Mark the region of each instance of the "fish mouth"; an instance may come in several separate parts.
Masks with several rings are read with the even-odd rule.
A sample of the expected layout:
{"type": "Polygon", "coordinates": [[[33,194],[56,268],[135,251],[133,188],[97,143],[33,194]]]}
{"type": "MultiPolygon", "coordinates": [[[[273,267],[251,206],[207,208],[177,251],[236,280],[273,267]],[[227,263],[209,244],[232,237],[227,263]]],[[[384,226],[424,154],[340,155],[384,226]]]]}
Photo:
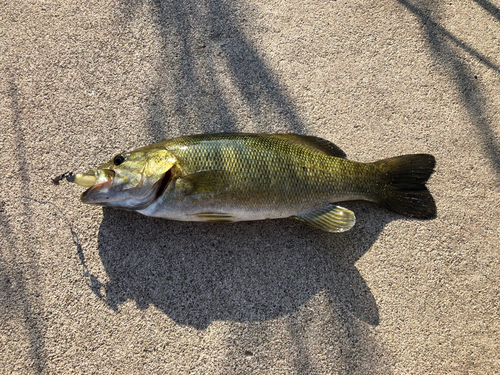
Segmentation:
{"type": "Polygon", "coordinates": [[[108,187],[112,184],[113,179],[115,175],[115,171],[108,169],[104,169],[100,170],[96,169],[92,169],[88,173],[77,175],[75,177],[75,181],[78,185],[85,186],[84,183],[87,182],[87,183],[92,182],[92,177],[94,184],[90,188],[83,192],[81,196],[81,200],[86,203],[94,203],[85,199],[97,191],[104,189],[108,187]],[[83,181],[82,184],[78,182],[83,181]]]}
{"type": "MultiPolygon", "coordinates": [[[[81,201],[88,204],[106,206],[119,208],[127,210],[134,210],[144,209],[159,199],[165,192],[172,180],[172,174],[171,170],[166,171],[161,178],[148,189],[138,194],[135,192],[135,188],[127,189],[122,189],[118,187],[113,187],[112,185],[115,174],[114,170],[95,170],[96,183],[81,195],[81,201]]],[[[137,187],[143,186],[145,180],[143,175],[137,187]]]]}

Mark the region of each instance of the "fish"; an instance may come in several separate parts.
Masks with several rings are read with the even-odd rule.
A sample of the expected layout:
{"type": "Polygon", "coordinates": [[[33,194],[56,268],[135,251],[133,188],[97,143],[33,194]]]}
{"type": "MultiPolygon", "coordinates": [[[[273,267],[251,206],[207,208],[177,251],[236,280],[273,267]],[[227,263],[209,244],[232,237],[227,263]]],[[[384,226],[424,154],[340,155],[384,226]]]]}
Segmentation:
{"type": "Polygon", "coordinates": [[[258,133],[220,133],[183,136],[163,141],[116,155],[106,163],[84,173],[64,175],[67,180],[88,189],[80,196],[83,203],[135,211],[143,215],[183,221],[218,222],[232,222],[269,219],[292,218],[328,232],[343,232],[352,228],[356,221],[354,212],[336,204],[344,201],[363,200],[373,202],[395,213],[419,219],[434,219],[437,215],[436,204],[426,185],[435,168],[435,158],[429,154],[402,155],[368,163],[349,160],[341,149],[330,141],[314,136],[285,133],[270,134],[258,133]]]}

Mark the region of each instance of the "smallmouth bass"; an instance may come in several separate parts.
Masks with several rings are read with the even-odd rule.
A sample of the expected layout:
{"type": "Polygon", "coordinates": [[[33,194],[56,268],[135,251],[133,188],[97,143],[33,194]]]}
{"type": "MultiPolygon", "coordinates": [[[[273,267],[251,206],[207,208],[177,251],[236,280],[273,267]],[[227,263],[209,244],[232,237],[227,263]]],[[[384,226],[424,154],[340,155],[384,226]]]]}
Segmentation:
{"type": "Polygon", "coordinates": [[[344,154],[338,147],[326,140],[317,137],[292,134],[221,133],[186,136],[167,140],[117,155],[106,163],[85,173],[66,175],[67,180],[88,188],[80,198],[85,203],[136,211],[144,215],[184,221],[228,222],[282,218],[294,218],[329,232],[341,232],[351,229],[355,222],[355,214],[334,203],[351,200],[367,200],[400,214],[421,219],[436,218],[436,205],[425,185],[434,170],[435,160],[432,155],[424,154],[405,155],[368,163],[360,163],[346,159],[344,154]]]}

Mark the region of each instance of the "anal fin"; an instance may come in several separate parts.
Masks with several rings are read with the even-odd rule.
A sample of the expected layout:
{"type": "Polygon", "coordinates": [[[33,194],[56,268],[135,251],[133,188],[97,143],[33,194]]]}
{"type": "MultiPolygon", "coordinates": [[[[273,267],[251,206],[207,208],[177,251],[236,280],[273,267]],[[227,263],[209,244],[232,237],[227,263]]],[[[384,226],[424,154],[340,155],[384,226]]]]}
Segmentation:
{"type": "Polygon", "coordinates": [[[343,232],[352,228],[355,223],[355,217],[354,212],[342,207],[332,204],[328,204],[328,205],[319,209],[298,214],[293,218],[295,218],[319,229],[329,232],[343,232]]]}

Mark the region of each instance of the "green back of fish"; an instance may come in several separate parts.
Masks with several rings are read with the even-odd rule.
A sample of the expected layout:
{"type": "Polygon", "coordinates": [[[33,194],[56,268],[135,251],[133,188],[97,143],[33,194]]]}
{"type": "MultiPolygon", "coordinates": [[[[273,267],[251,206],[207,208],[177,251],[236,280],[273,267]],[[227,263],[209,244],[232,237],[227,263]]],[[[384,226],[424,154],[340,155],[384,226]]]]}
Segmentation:
{"type": "Polygon", "coordinates": [[[241,207],[249,206],[253,209],[260,207],[279,207],[288,206],[296,208],[300,212],[301,208],[321,207],[330,202],[354,199],[371,199],[371,195],[380,187],[380,172],[371,164],[358,163],[345,159],[342,151],[331,143],[320,138],[287,134],[259,134],[229,133],[196,135],[172,139],[149,147],[164,147],[169,150],[177,157],[183,177],[179,184],[187,194],[219,200],[221,204],[236,204],[241,207]]]}

